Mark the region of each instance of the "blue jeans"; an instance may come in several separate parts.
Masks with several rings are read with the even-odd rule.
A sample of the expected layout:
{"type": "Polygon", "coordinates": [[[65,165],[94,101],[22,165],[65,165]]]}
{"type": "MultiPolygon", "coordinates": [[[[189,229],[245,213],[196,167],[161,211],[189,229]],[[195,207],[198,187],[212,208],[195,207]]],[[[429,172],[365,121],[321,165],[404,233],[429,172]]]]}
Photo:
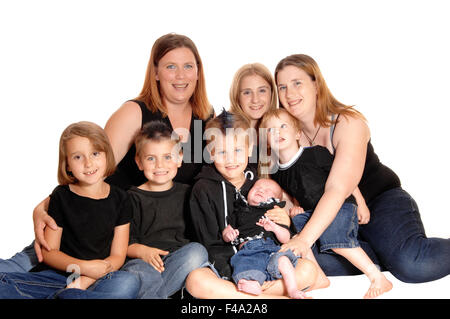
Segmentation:
{"type": "MultiPolygon", "coordinates": [[[[358,233],[358,228],[357,205],[350,203],[344,203],[333,221],[322,234],[318,240],[319,248],[320,252],[330,251],[331,249],[338,248],[353,248],[360,247],[357,237],[358,233]]],[[[292,220],[298,232],[302,230],[313,214],[312,209],[293,217],[292,220]]]]}
{"type": "MultiPolygon", "coordinates": [[[[370,223],[359,227],[360,242],[361,246],[373,261],[384,269],[389,271],[399,280],[410,283],[420,283],[439,279],[450,274],[450,239],[434,238],[427,238],[424,229],[417,204],[411,196],[401,188],[395,188],[384,192],[367,204],[371,213],[370,223]]],[[[327,275],[351,275],[361,273],[343,257],[319,252],[316,248],[313,248],[314,255],[322,268],[327,275]]]]}
{"type": "Polygon", "coordinates": [[[242,279],[258,281],[261,286],[266,280],[268,281],[278,279],[282,277],[278,265],[278,259],[282,256],[287,256],[295,268],[297,262],[297,258],[290,249],[285,252],[279,252],[280,246],[275,243],[271,238],[262,238],[249,241],[231,258],[230,264],[233,268],[233,273],[232,277],[234,282],[237,283],[242,279]]]}
{"type": "Polygon", "coordinates": [[[185,281],[189,273],[194,270],[205,266],[208,262],[208,253],[202,244],[192,242],[187,244],[175,251],[167,255],[162,257],[165,270],[161,273],[148,263],[140,259],[133,259],[127,262],[121,269],[122,270],[136,274],[140,280],[140,289],[137,298],[142,299],[165,299],[172,295],[184,287],[185,281]]]}
{"type": "Polygon", "coordinates": [[[52,270],[47,270],[39,272],[0,273],[0,299],[51,299],[55,298],[62,299],[131,299],[136,298],[139,288],[139,280],[135,275],[121,271],[112,272],[99,279],[86,290],[71,288],[66,290],[67,277],[52,270]]]}
{"type": "Polygon", "coordinates": [[[7,272],[27,272],[37,265],[38,261],[34,248],[34,240],[30,245],[24,248],[21,252],[17,253],[12,257],[6,260],[0,259],[0,273],[7,272]]]}

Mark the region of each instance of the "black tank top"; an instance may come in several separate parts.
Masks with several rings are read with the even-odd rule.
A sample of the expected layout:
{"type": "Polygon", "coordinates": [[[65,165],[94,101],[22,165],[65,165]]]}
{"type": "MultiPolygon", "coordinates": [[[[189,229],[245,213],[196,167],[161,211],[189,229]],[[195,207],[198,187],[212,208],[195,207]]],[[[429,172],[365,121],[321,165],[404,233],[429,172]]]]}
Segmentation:
{"type": "MultiPolygon", "coordinates": [[[[183,151],[183,162],[177,173],[173,181],[185,184],[192,185],[194,181],[194,177],[199,173],[204,162],[203,155],[203,151],[205,144],[203,137],[204,127],[207,120],[203,121],[192,114],[189,139],[186,143],[182,143],[183,151]]],[[[136,149],[134,143],[125,156],[117,166],[116,170],[113,175],[109,176],[105,181],[109,183],[127,189],[133,186],[139,186],[146,182],[146,178],[143,173],[137,166],[135,159],[136,149]]],[[[140,106],[142,114],[142,122],[141,127],[145,124],[153,120],[159,120],[164,122],[171,127],[172,127],[168,117],[163,117],[161,112],[151,112],[142,101],[132,100],[140,106]]]]}
{"type": "MultiPolygon", "coordinates": [[[[396,173],[386,166],[381,163],[375,152],[370,139],[367,146],[366,159],[363,174],[358,186],[367,204],[368,203],[380,194],[387,190],[401,186],[400,180],[396,173]]],[[[332,146],[333,144],[334,125],[332,125],[330,131],[330,135],[332,146]]],[[[336,121],[339,117],[339,114],[336,119],[336,121]]]]}

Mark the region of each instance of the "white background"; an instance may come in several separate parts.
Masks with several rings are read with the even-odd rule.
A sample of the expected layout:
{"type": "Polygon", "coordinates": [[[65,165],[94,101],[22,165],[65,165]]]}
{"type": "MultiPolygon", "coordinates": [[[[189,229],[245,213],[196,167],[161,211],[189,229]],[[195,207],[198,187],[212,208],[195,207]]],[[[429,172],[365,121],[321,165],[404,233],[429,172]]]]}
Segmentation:
{"type": "MultiPolygon", "coordinates": [[[[0,137],[1,144],[0,169],[0,258],[8,258],[33,240],[31,213],[35,205],[53,190],[57,183],[56,177],[59,135],[72,121],[89,120],[103,126],[111,114],[126,100],[136,97],[141,90],[152,45],[159,36],[171,32],[187,35],[196,43],[204,63],[209,98],[216,110],[229,107],[228,93],[233,74],[241,65],[252,62],[262,62],[272,71],[281,58],[294,53],[307,53],[316,59],[333,94],[343,103],[354,105],[367,117],[372,134],[372,142],[380,159],[400,176],[403,186],[418,202],[428,237],[449,237],[450,216],[448,182],[450,178],[448,155],[450,108],[449,95],[450,49],[448,45],[450,25],[446,1],[264,1],[48,1],[1,1],[0,6],[0,137]]],[[[430,296],[449,298],[448,278],[438,281],[443,289],[429,286],[410,292],[415,285],[407,285],[404,293],[392,296],[418,298],[430,296]]]]}

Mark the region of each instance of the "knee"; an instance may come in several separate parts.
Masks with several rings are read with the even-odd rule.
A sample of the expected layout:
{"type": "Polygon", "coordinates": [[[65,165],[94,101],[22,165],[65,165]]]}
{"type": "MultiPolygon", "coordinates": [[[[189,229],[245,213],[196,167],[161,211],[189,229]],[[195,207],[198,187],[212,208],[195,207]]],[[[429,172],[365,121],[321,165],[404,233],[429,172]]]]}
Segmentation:
{"type": "Polygon", "coordinates": [[[211,296],[212,291],[209,291],[210,287],[207,280],[205,280],[205,272],[206,268],[199,268],[190,272],[186,279],[186,288],[190,295],[191,295],[195,298],[202,299],[208,298],[208,296],[211,296]]]}
{"type": "Polygon", "coordinates": [[[194,242],[187,244],[189,245],[188,258],[186,258],[184,266],[188,269],[193,270],[201,267],[205,265],[208,261],[208,253],[205,247],[202,245],[198,243],[194,242]]]}
{"type": "Polygon", "coordinates": [[[312,287],[315,282],[318,274],[318,270],[316,266],[312,261],[305,259],[301,258],[303,259],[298,259],[298,262],[296,268],[295,268],[297,284],[297,287],[302,290],[308,287],[312,287]]]}
{"type": "Polygon", "coordinates": [[[115,290],[116,298],[123,299],[133,299],[137,298],[140,286],[140,281],[136,275],[130,272],[119,271],[115,273],[116,279],[120,281],[120,289],[115,290]]]}

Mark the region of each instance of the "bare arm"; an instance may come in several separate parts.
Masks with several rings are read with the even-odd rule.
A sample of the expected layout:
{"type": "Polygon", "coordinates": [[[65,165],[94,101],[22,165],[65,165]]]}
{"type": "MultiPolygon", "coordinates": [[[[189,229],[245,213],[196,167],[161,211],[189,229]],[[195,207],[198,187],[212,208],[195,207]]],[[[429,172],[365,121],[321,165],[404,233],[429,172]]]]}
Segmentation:
{"type": "Polygon", "coordinates": [[[321,235],[334,219],[337,213],[345,200],[357,187],[362,175],[364,169],[367,146],[370,136],[370,132],[366,123],[361,119],[350,117],[342,117],[341,121],[337,124],[334,137],[336,151],[332,167],[326,183],[324,193],[316,207],[312,216],[301,232],[297,235],[287,244],[283,246],[283,250],[290,248],[297,251],[300,254],[305,253],[321,235]]]}
{"type": "Polygon", "coordinates": [[[114,227],[114,235],[111,247],[110,255],[105,260],[109,262],[112,266],[112,272],[120,269],[124,263],[127,255],[128,242],[130,225],[129,223],[122,225],[114,227]]]}
{"type": "Polygon", "coordinates": [[[165,270],[163,261],[161,257],[169,254],[169,251],[165,251],[154,247],[152,247],[137,243],[135,243],[129,246],[128,245],[128,250],[127,255],[131,258],[139,258],[153,266],[155,269],[161,273],[165,270]]]}
{"type": "Polygon", "coordinates": [[[34,246],[39,262],[43,262],[43,258],[41,246],[42,246],[47,250],[51,250],[45,238],[44,234],[44,230],[48,225],[52,230],[57,230],[57,226],[53,218],[47,214],[48,206],[51,197],[46,197],[43,201],[39,203],[33,211],[33,220],[35,236],[35,241],[34,246]]]}
{"type": "Polygon", "coordinates": [[[142,113],[138,104],[131,101],[127,101],[110,117],[105,126],[105,131],[110,141],[117,165],[122,160],[132,145],[135,137],[141,127],[142,119],[142,113]]]}
{"type": "Polygon", "coordinates": [[[263,227],[266,231],[271,231],[273,232],[280,243],[286,243],[290,240],[291,236],[289,230],[275,223],[269,219],[267,218],[261,218],[256,224],[259,226],[263,227]]]}

